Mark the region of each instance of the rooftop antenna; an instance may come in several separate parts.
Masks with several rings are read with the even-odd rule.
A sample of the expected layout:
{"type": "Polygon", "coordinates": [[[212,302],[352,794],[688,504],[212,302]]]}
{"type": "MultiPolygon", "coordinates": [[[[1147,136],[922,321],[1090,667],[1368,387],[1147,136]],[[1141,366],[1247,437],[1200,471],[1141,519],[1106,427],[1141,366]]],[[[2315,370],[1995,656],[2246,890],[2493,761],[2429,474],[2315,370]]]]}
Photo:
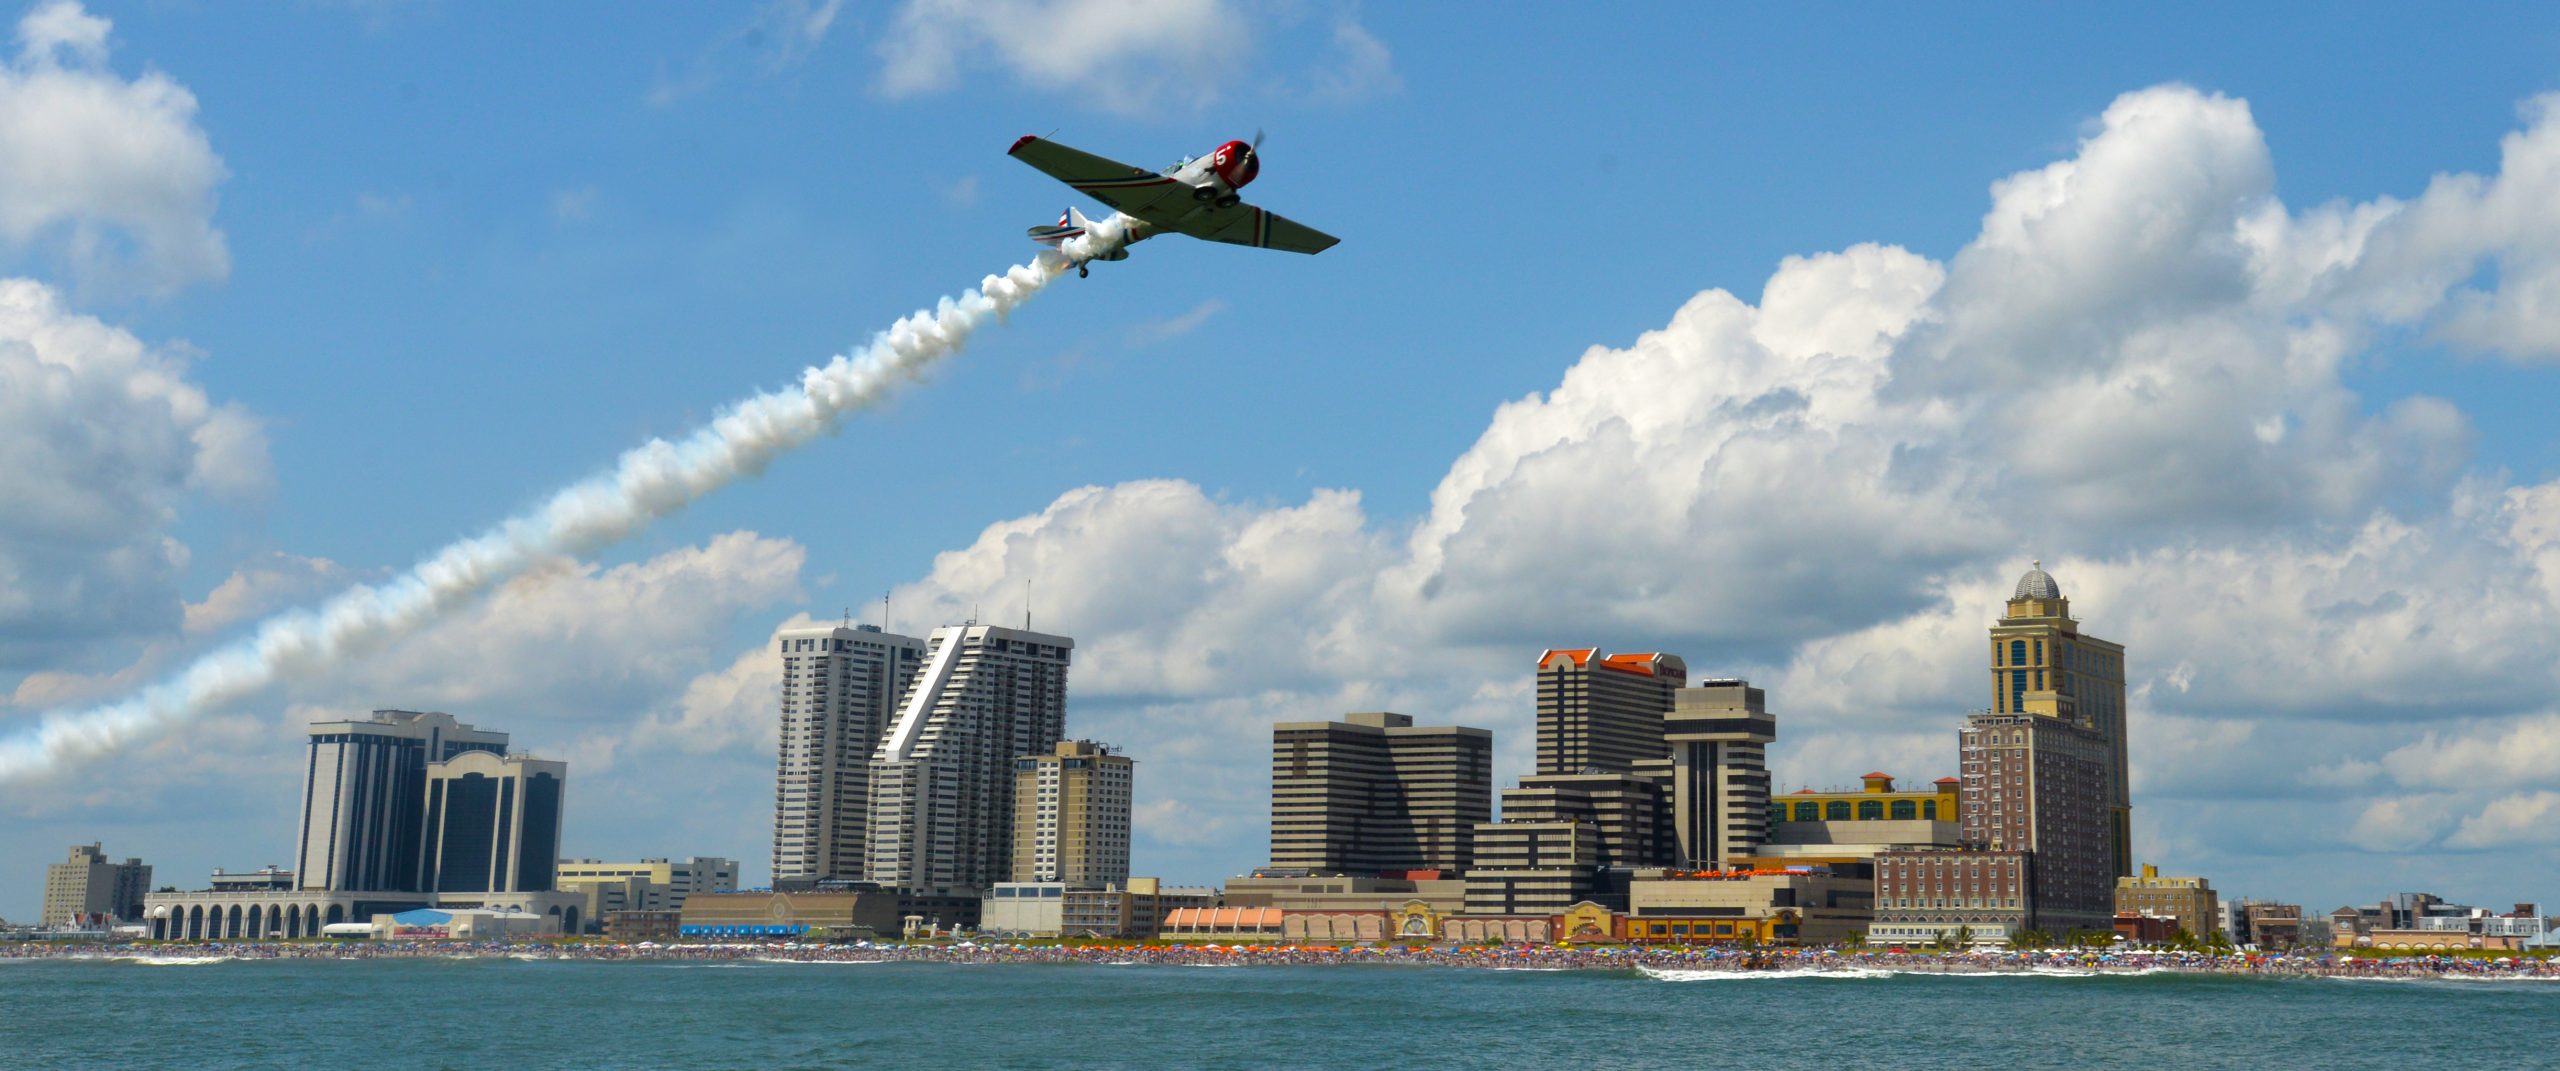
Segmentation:
{"type": "Polygon", "coordinates": [[[1033,582],[1026,578],[1026,588],[1024,626],[1025,631],[1032,631],[1032,612],[1031,607],[1033,582]]]}
{"type": "Polygon", "coordinates": [[[849,606],[845,608],[842,616],[841,627],[850,628],[850,611],[849,606]]]}
{"type": "Polygon", "coordinates": [[[883,607],[881,625],[884,633],[889,631],[890,592],[884,590],[882,601],[883,607]]]}

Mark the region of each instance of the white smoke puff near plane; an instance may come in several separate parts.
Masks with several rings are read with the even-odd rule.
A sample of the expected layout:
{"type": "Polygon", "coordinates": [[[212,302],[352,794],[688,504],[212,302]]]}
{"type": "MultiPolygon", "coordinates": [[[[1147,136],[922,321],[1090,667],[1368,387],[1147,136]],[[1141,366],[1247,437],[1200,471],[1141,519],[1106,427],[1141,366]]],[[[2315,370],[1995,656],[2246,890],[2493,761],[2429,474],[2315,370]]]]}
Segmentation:
{"type": "Polygon", "coordinates": [[[1054,250],[1083,277],[1090,262],[1125,260],[1129,245],[1166,231],[1211,241],[1313,254],[1337,244],[1339,239],[1244,202],[1237,191],[1258,177],[1260,132],[1251,143],[1233,139],[1198,159],[1187,159],[1159,173],[1135,167],[1032,136],[1024,136],[1011,147],[1009,154],[1117,210],[1103,221],[1089,220],[1073,207],[1066,208],[1057,225],[1030,228],[1029,238],[1054,250]]]}

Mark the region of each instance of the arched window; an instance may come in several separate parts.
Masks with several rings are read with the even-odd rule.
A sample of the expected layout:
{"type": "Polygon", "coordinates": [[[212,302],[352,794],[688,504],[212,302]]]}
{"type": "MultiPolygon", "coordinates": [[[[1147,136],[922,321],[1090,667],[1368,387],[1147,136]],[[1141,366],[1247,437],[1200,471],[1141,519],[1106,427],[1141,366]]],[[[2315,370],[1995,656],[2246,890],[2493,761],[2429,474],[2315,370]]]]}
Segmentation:
{"type": "Polygon", "coordinates": [[[2011,640],[2010,646],[2009,662],[2011,666],[2020,666],[2025,664],[2027,659],[2027,646],[2025,640],[2011,640]]]}
{"type": "Polygon", "coordinates": [[[1858,820],[1866,821],[1879,820],[1883,819],[1885,815],[1884,805],[1881,801],[1869,800],[1858,803],[1858,820]]]}
{"type": "Polygon", "coordinates": [[[1914,801],[1908,800],[1897,800],[1891,804],[1891,817],[1896,820],[1911,820],[1916,818],[1918,814],[1918,808],[1914,801]]]}
{"type": "Polygon", "coordinates": [[[1922,807],[1923,817],[1933,821],[1938,819],[1939,811],[1935,800],[1923,802],[1922,807]]]}
{"type": "Polygon", "coordinates": [[[1826,811],[1826,819],[1833,821],[1845,821],[1851,819],[1851,809],[1848,801],[1832,801],[1827,804],[1826,811]]]}
{"type": "Polygon", "coordinates": [[[1812,802],[1798,802],[1794,808],[1794,817],[1796,821],[1803,822],[1820,821],[1820,806],[1812,802]]]}

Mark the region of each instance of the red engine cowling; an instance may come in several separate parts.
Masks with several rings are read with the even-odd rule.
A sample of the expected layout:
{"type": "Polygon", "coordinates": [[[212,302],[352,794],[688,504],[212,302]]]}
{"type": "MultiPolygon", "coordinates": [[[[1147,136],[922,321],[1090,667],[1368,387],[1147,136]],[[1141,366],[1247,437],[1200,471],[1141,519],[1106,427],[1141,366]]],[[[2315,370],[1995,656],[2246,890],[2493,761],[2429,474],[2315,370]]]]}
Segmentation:
{"type": "Polygon", "coordinates": [[[1212,170],[1229,188],[1240,188],[1250,183],[1257,176],[1259,167],[1258,154],[1252,146],[1240,139],[1220,145],[1210,156],[1212,170]]]}

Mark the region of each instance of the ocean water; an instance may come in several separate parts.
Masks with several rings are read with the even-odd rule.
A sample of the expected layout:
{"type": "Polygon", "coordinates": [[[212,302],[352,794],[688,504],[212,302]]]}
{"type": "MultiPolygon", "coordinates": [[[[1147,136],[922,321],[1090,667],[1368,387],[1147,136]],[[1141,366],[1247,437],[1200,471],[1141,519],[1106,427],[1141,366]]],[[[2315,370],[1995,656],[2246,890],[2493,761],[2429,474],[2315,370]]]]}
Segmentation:
{"type": "Polygon", "coordinates": [[[2546,1068],[2560,1066],[2560,983],[2073,975],[1928,976],[1856,971],[1827,975],[1472,970],[1407,966],[1275,967],[597,962],[454,960],[163,963],[0,960],[0,1067],[161,1069],[940,1068],[1704,1068],[1801,1069],[2254,1068],[2546,1068]]]}

